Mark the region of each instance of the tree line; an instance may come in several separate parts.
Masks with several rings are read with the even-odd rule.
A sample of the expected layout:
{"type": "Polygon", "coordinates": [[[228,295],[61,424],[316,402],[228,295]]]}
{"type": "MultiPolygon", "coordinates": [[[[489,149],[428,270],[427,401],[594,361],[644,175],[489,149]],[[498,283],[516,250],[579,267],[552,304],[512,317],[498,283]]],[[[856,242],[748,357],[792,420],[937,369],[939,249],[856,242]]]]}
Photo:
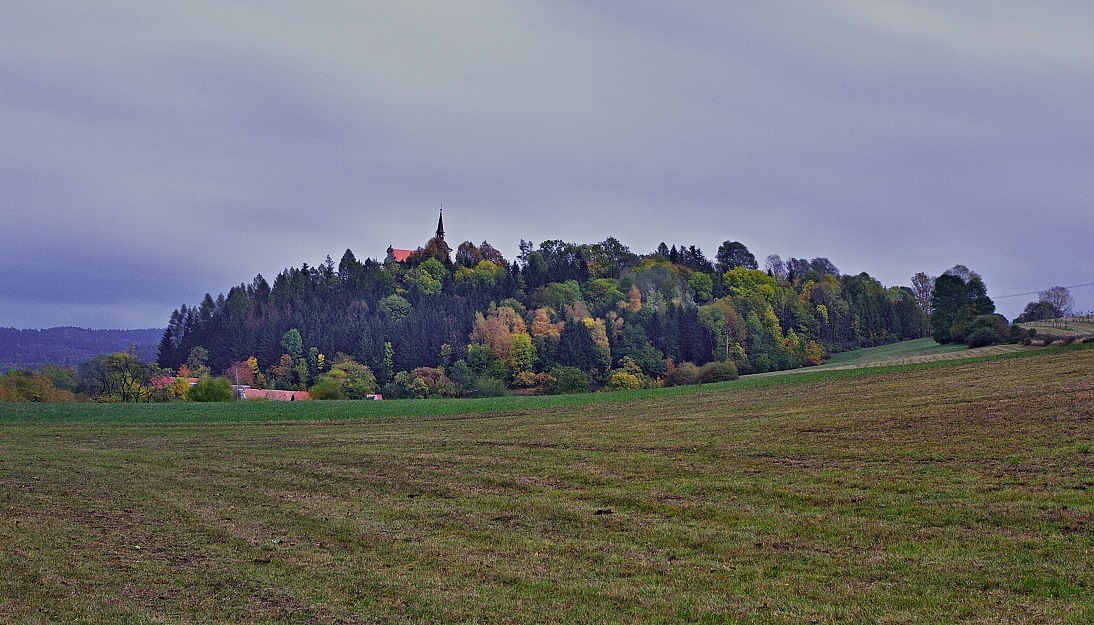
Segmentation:
{"type": "Polygon", "coordinates": [[[10,369],[36,369],[48,364],[75,366],[100,354],[125,350],[130,345],[134,345],[138,355],[147,360],[154,360],[157,355],[157,345],[164,329],[120,330],[101,330],[70,327],[55,327],[46,329],[28,329],[0,328],[0,372],[10,369]]]}
{"type": "Polygon", "coordinates": [[[910,287],[887,287],[867,274],[842,275],[830,260],[767,257],[763,270],[743,243],[726,241],[711,261],[697,246],[661,245],[649,254],[636,254],[613,237],[590,245],[549,239],[537,245],[521,240],[518,257],[510,261],[488,243],[461,243],[453,255],[443,240],[435,237],[403,263],[360,260],[348,249],[337,264],[329,257],[320,266],[285,269],[270,283],[261,275],[214,298],[209,294],[196,306],[183,306],[173,312],[159,346],[158,364],[176,371],[229,372],[249,384],[289,389],[318,387],[319,394],[346,395],[346,384],[383,390],[386,396],[463,396],[514,392],[536,393],[608,388],[629,388],[696,381],[705,365],[707,380],[819,364],[827,353],[926,336],[930,324],[910,287]]]}
{"type": "MultiPolygon", "coordinates": [[[[1,401],[155,401],[231,399],[233,385],[310,391],[312,398],[362,399],[380,391],[385,397],[451,397],[578,392],[714,382],[748,374],[820,364],[831,353],[927,336],[941,343],[964,343],[972,347],[1008,341],[1028,341],[1030,334],[998,315],[981,276],[960,264],[936,278],[918,272],[907,286],[886,287],[866,273],[843,275],[829,259],[767,257],[762,267],[742,243],[726,240],[711,261],[697,246],[660,245],[650,254],[635,254],[613,237],[594,244],[520,241],[518,258],[510,261],[488,243],[462,242],[454,253],[436,236],[402,263],[359,260],[348,249],[337,266],[329,256],[322,265],[285,269],[270,284],[261,275],[214,298],[207,294],[199,305],[174,310],[159,343],[157,361],[149,362],[133,350],[101,355],[74,367],[47,366],[36,372],[17,370],[0,377],[1,401]]],[[[1023,314],[1066,309],[1069,295],[1051,288],[1023,314]]]]}

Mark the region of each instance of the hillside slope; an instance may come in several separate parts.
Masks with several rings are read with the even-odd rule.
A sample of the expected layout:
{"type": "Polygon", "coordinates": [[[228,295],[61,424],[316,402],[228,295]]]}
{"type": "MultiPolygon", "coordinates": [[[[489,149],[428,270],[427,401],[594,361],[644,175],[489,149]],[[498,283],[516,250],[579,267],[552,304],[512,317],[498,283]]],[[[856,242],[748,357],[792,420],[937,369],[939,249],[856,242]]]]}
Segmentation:
{"type": "Polygon", "coordinates": [[[159,342],[163,334],[163,329],[111,330],[100,330],[70,327],[56,327],[47,329],[28,329],[0,328],[0,371],[15,368],[28,368],[33,369],[45,364],[69,365],[74,366],[101,354],[122,351],[132,345],[144,360],[154,360],[159,342]]]}

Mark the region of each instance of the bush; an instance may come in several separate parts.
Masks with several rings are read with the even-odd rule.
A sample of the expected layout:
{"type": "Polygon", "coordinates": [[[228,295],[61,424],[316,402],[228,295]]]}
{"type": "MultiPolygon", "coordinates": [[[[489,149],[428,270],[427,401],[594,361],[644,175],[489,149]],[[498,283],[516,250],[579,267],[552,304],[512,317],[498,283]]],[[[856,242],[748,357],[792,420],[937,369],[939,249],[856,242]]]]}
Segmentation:
{"type": "Polygon", "coordinates": [[[199,379],[195,385],[191,387],[187,395],[188,399],[195,402],[215,402],[230,401],[234,399],[232,387],[230,382],[227,378],[219,377],[208,377],[207,376],[199,379]]]}
{"type": "Polygon", "coordinates": [[[335,400],[346,399],[346,396],[337,380],[323,376],[318,383],[309,389],[309,395],[311,399],[320,400],[335,400]]]}
{"type": "Polygon", "coordinates": [[[700,371],[699,367],[693,363],[689,362],[683,362],[672,371],[665,376],[665,384],[668,386],[677,386],[698,384],[700,371]]]}
{"type": "Polygon", "coordinates": [[[12,370],[0,376],[0,402],[72,402],[77,401],[76,395],[69,391],[55,388],[53,382],[45,375],[16,370],[12,370]]]}
{"type": "Polygon", "coordinates": [[[437,398],[456,397],[458,393],[455,384],[445,375],[444,371],[438,368],[423,367],[419,367],[410,372],[411,381],[410,385],[418,389],[424,384],[425,392],[424,397],[437,398]],[[416,384],[414,380],[420,380],[423,384],[421,385],[416,384]]]}
{"type": "Polygon", "coordinates": [[[474,387],[475,379],[475,375],[465,360],[460,359],[447,368],[446,374],[454,384],[459,394],[464,395],[470,394],[474,387]]]}
{"type": "Polygon", "coordinates": [[[966,345],[971,348],[998,344],[1004,342],[1010,334],[1010,329],[1005,318],[1001,315],[994,314],[976,316],[970,323],[965,341],[966,345]]]}
{"type": "Polygon", "coordinates": [[[611,374],[607,388],[610,390],[633,390],[643,388],[642,380],[637,375],[623,371],[617,371],[611,374]]]}
{"type": "Polygon", "coordinates": [[[998,338],[994,330],[990,328],[978,328],[970,333],[966,341],[968,348],[975,348],[998,344],[998,338]]]}
{"type": "Polygon", "coordinates": [[[573,367],[561,367],[553,373],[555,381],[551,386],[550,393],[558,394],[586,393],[590,391],[590,379],[588,374],[579,368],[573,367]]]}
{"type": "Polygon", "coordinates": [[[703,384],[715,382],[735,380],[739,377],[735,363],[729,361],[723,362],[714,361],[707,363],[700,368],[698,378],[698,383],[703,384]]]}
{"type": "Polygon", "coordinates": [[[393,381],[382,386],[382,393],[386,398],[395,399],[414,399],[433,398],[456,397],[458,393],[455,385],[440,369],[425,367],[419,367],[410,372],[400,371],[394,377],[393,381]]]}
{"type": "Polygon", "coordinates": [[[508,395],[508,389],[504,381],[490,377],[482,377],[475,384],[473,394],[474,397],[498,397],[508,395]]]}

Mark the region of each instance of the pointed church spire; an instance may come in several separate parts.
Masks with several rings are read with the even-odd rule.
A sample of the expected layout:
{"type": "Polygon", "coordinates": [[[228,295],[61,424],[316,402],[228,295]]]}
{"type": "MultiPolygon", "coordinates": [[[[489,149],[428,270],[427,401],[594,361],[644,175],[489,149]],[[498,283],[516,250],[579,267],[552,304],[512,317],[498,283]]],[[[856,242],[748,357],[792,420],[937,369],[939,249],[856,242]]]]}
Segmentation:
{"type": "Polygon", "coordinates": [[[443,203],[440,208],[440,212],[437,229],[436,236],[443,240],[445,235],[443,225],[443,203]]]}

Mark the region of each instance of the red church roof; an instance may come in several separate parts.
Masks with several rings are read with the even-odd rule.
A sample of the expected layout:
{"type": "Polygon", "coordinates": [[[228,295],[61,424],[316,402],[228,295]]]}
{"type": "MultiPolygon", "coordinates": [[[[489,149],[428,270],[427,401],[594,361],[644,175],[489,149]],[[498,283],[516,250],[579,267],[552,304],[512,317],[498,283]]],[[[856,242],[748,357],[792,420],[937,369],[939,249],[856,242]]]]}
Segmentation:
{"type": "Polygon", "coordinates": [[[403,262],[414,252],[414,250],[396,249],[390,246],[387,251],[387,256],[386,261],[403,262]]]}

